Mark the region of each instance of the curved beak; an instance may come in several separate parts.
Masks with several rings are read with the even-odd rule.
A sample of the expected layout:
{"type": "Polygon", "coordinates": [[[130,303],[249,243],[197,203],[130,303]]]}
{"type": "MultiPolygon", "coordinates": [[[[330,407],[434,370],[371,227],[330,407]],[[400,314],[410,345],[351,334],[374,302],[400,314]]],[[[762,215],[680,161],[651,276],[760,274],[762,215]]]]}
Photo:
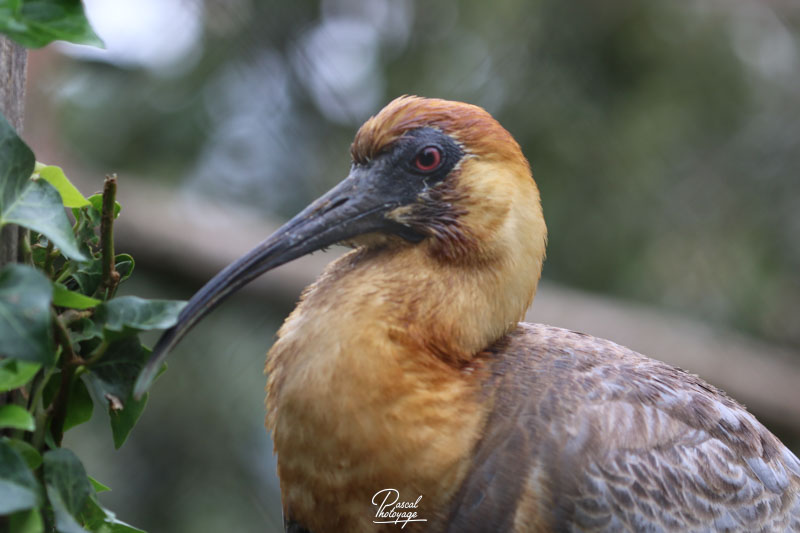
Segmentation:
{"type": "Polygon", "coordinates": [[[419,241],[423,237],[406,227],[385,217],[387,212],[408,200],[401,190],[387,191],[387,181],[381,179],[377,169],[354,167],[349,176],[326,194],[314,202],[280,228],[271,236],[242,257],[222,270],[194,295],[180,314],[176,325],[164,332],[154,348],[152,355],[135,383],[134,396],[138,399],[147,391],[168,353],[190,329],[226,298],[265,272],[309,253],[365,233],[380,231],[397,234],[410,241],[419,241]]]}

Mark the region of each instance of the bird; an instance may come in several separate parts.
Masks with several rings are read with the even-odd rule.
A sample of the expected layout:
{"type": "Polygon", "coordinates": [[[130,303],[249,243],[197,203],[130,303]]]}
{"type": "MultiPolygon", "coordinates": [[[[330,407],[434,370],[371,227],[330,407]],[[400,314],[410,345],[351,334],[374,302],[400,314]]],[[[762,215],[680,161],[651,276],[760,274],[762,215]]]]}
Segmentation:
{"type": "Polygon", "coordinates": [[[332,262],[303,295],[280,329],[267,356],[266,426],[272,435],[286,532],[299,533],[396,531],[477,532],[615,532],[800,531],[800,460],[744,407],[699,377],[604,339],[556,327],[522,322],[533,300],[545,258],[547,235],[539,191],[520,145],[486,110],[471,104],[414,96],[395,98],[360,127],[351,146],[352,163],[348,176],[247,254],[220,272],[191,299],[174,326],[162,335],[135,388],[139,396],[147,389],[168,351],[197,323],[225,298],[267,270],[339,242],[353,248],[332,262]]]}

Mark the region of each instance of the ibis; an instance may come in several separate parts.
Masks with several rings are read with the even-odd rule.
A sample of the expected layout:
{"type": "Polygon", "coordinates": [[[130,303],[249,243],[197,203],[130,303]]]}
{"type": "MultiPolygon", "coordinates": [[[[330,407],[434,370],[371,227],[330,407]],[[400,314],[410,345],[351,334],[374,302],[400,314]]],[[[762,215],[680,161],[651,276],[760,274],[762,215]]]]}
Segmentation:
{"type": "Polygon", "coordinates": [[[163,335],[137,385],[137,394],[145,391],[168,351],[188,330],[228,296],[264,272],[336,242],[352,247],[307,288],[280,330],[267,356],[266,424],[274,443],[286,531],[299,533],[398,531],[471,532],[675,531],[800,532],[800,460],[736,401],[696,376],[603,339],[560,328],[521,322],[536,292],[545,255],[547,233],[537,186],[519,144],[490,114],[475,105],[406,95],[394,100],[360,127],[351,146],[352,164],[348,176],[250,252],[220,272],[191,299],[175,326],[163,335]]]}

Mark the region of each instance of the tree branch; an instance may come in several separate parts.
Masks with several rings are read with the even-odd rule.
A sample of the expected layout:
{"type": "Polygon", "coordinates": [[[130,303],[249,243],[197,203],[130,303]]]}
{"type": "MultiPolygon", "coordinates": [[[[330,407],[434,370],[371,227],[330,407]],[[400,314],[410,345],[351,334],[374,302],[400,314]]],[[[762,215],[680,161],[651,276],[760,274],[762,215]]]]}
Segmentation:
{"type": "Polygon", "coordinates": [[[51,423],[51,432],[54,442],[60,447],[63,436],[63,430],[67,413],[67,408],[71,391],[73,378],[78,366],[86,362],[74,352],[70,335],[62,320],[53,311],[52,318],[55,329],[56,342],[61,346],[63,352],[61,364],[61,382],[58,393],[53,403],[53,417],[51,423]]]}
{"type": "MultiPolygon", "coordinates": [[[[0,35],[0,110],[17,132],[21,134],[23,123],[24,101],[27,58],[27,50],[4,36],[0,35]]],[[[15,225],[5,225],[0,232],[0,268],[8,263],[18,261],[18,251],[20,229],[15,225]]]]}

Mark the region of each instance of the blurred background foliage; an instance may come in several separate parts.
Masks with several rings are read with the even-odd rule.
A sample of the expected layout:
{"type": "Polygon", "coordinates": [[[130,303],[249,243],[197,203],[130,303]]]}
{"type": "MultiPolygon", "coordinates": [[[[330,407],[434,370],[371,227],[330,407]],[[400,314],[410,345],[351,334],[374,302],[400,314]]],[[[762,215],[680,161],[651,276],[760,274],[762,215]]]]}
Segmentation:
{"type": "MultiPolygon", "coordinates": [[[[347,174],[349,143],[357,127],[392,98],[408,93],[467,101],[485,107],[517,138],[531,162],[542,195],[550,236],[544,277],[579,288],[645,302],[798,349],[800,340],[800,5],[788,0],[609,0],[604,2],[544,0],[459,1],[387,0],[260,1],[256,0],[86,0],[88,17],[109,48],[104,52],[66,45],[46,59],[29,84],[31,130],[42,111],[78,161],[98,175],[111,171],[252,206],[278,217],[288,218],[347,174]]],[[[95,446],[97,479],[122,477],[125,493],[108,495],[121,517],[152,531],[264,531],[264,524],[280,527],[280,511],[268,438],[261,427],[262,355],[291,302],[275,302],[270,309],[242,298],[217,312],[215,326],[201,329],[185,340],[153,402],[117,463],[103,461],[107,442],[95,446]],[[235,383],[221,384],[222,375],[236,375],[235,383]]],[[[129,289],[144,296],[187,298],[197,286],[153,270],[150,285],[129,289]]],[[[77,445],[93,450],[92,427],[77,445]]]]}

